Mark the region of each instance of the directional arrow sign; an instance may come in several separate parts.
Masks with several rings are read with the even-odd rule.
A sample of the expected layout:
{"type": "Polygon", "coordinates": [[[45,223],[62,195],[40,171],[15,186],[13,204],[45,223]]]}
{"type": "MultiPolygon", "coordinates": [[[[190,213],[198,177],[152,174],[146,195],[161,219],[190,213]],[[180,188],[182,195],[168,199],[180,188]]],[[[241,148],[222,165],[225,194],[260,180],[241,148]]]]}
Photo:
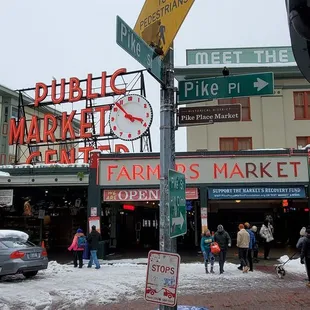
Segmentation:
{"type": "Polygon", "coordinates": [[[169,199],[170,229],[169,227],[170,234],[170,238],[174,238],[186,234],[187,230],[187,225],[186,202],[186,190],[185,175],[173,170],[169,170],[168,173],[169,193],[168,191],[169,199]]]}
{"type": "Polygon", "coordinates": [[[179,83],[179,104],[204,100],[210,100],[224,98],[255,96],[270,95],[274,93],[274,75],[271,73],[264,73],[241,75],[225,76],[210,78],[181,81],[179,83]]]}
{"type": "Polygon", "coordinates": [[[155,77],[158,81],[162,83],[162,67],[163,67],[161,59],[155,54],[154,50],[150,47],[117,15],[117,27],[116,40],[117,44],[121,47],[127,52],[149,71],[149,73],[155,77]]]}

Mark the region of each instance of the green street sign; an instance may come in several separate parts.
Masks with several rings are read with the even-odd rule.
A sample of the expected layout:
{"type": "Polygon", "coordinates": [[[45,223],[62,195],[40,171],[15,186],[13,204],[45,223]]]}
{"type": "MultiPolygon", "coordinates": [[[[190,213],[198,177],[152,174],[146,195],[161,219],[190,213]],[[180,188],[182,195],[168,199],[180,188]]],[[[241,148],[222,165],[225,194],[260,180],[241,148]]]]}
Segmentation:
{"type": "Polygon", "coordinates": [[[169,169],[168,174],[168,178],[169,190],[168,194],[170,222],[170,229],[169,227],[170,234],[170,238],[174,238],[183,235],[187,233],[187,224],[186,201],[186,190],[185,175],[174,170],[169,169]]]}
{"type": "Polygon", "coordinates": [[[179,81],[179,104],[190,102],[206,100],[210,100],[224,98],[242,97],[253,96],[270,95],[274,93],[274,75],[271,73],[263,73],[240,75],[225,76],[210,78],[191,80],[179,81]]]}
{"type": "Polygon", "coordinates": [[[134,58],[143,66],[148,70],[151,75],[161,83],[163,83],[162,78],[162,69],[163,65],[161,60],[151,47],[143,40],[117,15],[117,25],[116,40],[117,44],[121,47],[134,58]]]}

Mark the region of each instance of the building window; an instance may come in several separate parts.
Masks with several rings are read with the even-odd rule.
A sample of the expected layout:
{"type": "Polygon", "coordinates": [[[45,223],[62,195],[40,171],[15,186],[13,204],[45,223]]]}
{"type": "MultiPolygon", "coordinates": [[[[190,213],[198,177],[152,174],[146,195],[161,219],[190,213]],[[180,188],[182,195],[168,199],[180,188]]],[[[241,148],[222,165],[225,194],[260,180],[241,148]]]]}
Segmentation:
{"type": "Polygon", "coordinates": [[[250,137],[232,137],[230,138],[220,138],[220,151],[235,151],[252,149],[252,138],[250,137]]]}
{"type": "Polygon", "coordinates": [[[251,121],[250,99],[249,97],[248,97],[242,97],[238,98],[233,98],[223,99],[219,99],[218,102],[219,105],[236,104],[241,104],[242,108],[241,119],[243,121],[251,121]]]}
{"type": "Polygon", "coordinates": [[[304,119],[310,120],[310,92],[294,92],[294,107],[295,119],[298,120],[306,120],[304,119]]]}
{"type": "Polygon", "coordinates": [[[306,146],[306,145],[310,145],[310,137],[308,136],[301,136],[303,137],[298,137],[296,138],[297,142],[297,148],[300,149],[306,146]]]}

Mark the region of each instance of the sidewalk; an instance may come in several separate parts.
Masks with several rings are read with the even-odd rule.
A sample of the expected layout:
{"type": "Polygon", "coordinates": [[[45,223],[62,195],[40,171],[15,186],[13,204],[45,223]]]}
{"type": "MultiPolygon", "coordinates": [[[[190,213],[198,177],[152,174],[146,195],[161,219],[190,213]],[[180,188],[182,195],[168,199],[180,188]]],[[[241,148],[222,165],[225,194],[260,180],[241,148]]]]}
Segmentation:
{"type": "MultiPolygon", "coordinates": [[[[196,295],[182,295],[178,297],[178,304],[199,307],[206,307],[210,310],[226,310],[224,309],[236,310],[306,310],[310,309],[310,289],[306,287],[305,275],[288,274],[284,279],[279,279],[276,275],[273,266],[261,266],[256,269],[269,274],[274,274],[273,278],[267,282],[263,282],[258,289],[251,289],[250,284],[248,290],[239,291],[237,287],[228,287],[225,292],[208,293],[207,278],[206,279],[205,293],[200,293],[196,295]]],[[[154,310],[159,308],[154,305],[146,302],[142,299],[134,301],[124,301],[121,303],[96,306],[90,306],[84,309],[86,310],[154,310]]]]}

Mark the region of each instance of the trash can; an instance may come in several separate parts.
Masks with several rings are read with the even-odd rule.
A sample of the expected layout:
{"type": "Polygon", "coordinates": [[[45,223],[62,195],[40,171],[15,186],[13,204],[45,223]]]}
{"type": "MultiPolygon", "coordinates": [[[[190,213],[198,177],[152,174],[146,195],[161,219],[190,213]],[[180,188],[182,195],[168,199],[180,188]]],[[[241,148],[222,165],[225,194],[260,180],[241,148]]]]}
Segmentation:
{"type": "Polygon", "coordinates": [[[106,256],[105,249],[105,241],[100,241],[99,243],[97,255],[98,259],[102,259],[104,260],[106,256]]]}

